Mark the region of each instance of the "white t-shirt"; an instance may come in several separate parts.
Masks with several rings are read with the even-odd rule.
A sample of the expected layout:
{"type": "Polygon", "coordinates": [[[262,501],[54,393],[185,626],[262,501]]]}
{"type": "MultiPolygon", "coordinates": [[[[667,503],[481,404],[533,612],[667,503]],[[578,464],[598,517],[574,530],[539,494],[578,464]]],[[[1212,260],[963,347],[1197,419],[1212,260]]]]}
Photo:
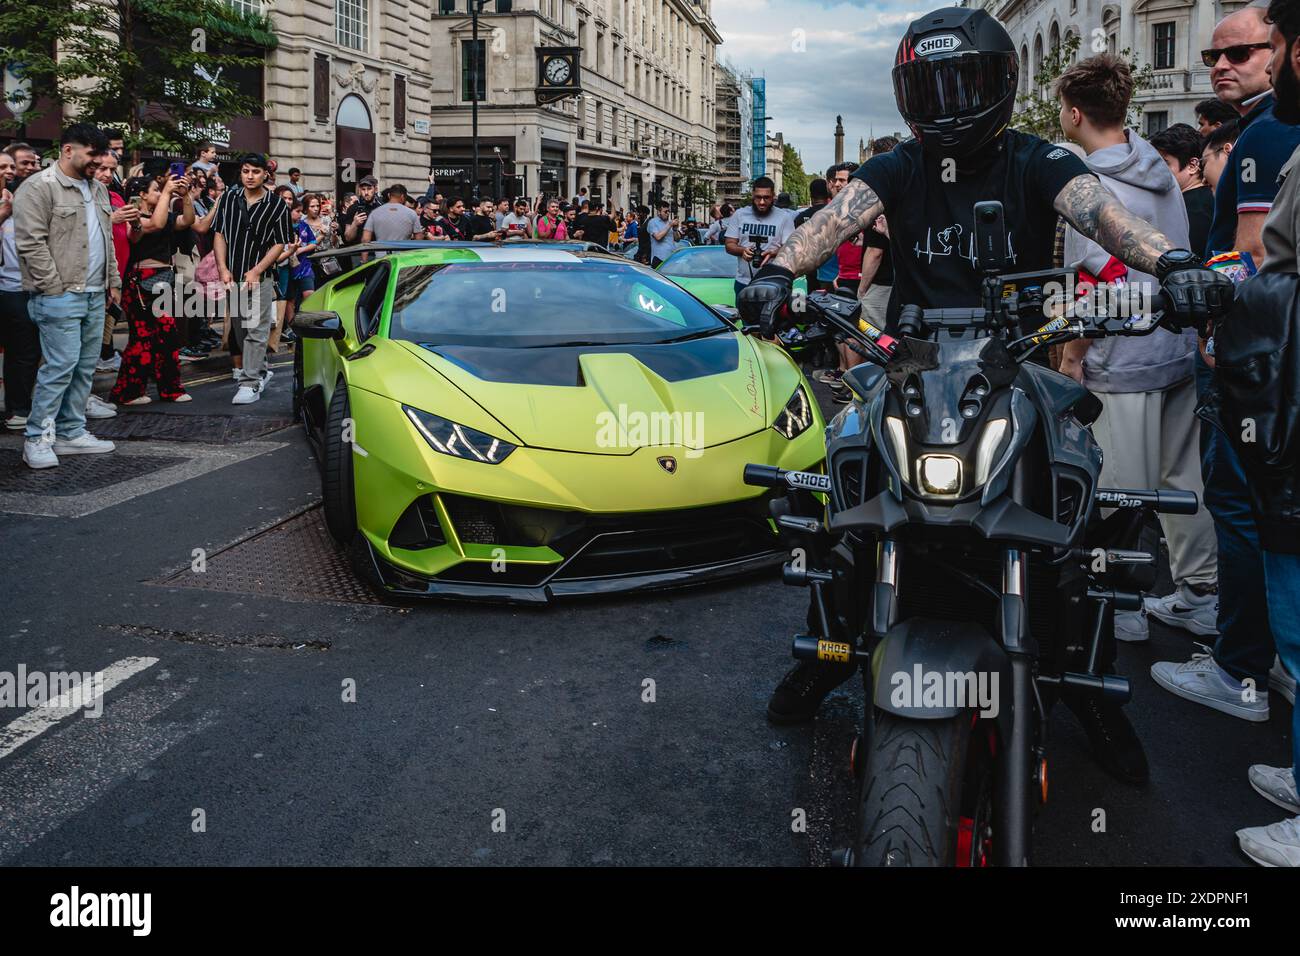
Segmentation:
{"type": "Polygon", "coordinates": [[[647,226],[651,242],[651,258],[665,259],[673,253],[676,244],[673,231],[669,226],[670,220],[665,220],[656,215],[648,221],[647,226]],[[662,239],[655,239],[656,234],[663,232],[667,227],[667,231],[662,239]]]}
{"type": "Polygon", "coordinates": [[[764,237],[761,253],[757,251],[752,261],[737,256],[737,268],[736,281],[746,285],[758,270],[760,255],[777,246],[784,244],[794,230],[793,217],[788,211],[772,207],[766,216],[759,217],[751,205],[737,210],[727,221],[725,234],[726,238],[739,240],[742,247],[756,247],[752,237],[764,237]]]}
{"type": "Polygon", "coordinates": [[[88,261],[86,287],[87,292],[105,290],[106,258],[106,242],[100,223],[91,182],[79,178],[76,183],[83,197],[83,204],[86,223],[88,250],[88,261]]]}

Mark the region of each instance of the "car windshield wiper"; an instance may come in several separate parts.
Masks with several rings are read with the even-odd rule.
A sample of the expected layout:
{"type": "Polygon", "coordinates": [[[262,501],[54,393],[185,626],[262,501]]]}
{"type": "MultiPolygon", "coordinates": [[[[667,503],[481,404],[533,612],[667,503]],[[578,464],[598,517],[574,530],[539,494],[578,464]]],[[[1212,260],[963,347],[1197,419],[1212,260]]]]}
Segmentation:
{"type": "Polygon", "coordinates": [[[707,337],[729,331],[734,331],[734,328],[730,329],[722,327],[717,327],[697,331],[673,338],[662,340],[660,344],[664,344],[680,342],[707,337]]]}

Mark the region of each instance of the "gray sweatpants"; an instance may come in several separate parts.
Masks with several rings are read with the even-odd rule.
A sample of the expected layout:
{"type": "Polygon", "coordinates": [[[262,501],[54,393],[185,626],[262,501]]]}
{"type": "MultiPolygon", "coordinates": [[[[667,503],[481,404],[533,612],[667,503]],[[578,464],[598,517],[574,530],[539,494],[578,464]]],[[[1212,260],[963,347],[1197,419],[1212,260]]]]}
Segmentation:
{"type": "Polygon", "coordinates": [[[1159,515],[1170,555],[1171,575],[1175,584],[1213,585],[1217,578],[1217,542],[1213,521],[1203,502],[1204,493],[1199,459],[1199,420],[1195,417],[1196,393],[1192,379],[1164,391],[1131,393],[1095,393],[1105,409],[1093,426],[1094,435],[1104,451],[1101,485],[1129,489],[1170,489],[1195,492],[1203,503],[1195,516],[1159,515]]]}
{"type": "Polygon", "coordinates": [[[241,350],[243,364],[238,384],[259,383],[266,366],[267,344],[275,314],[274,287],[271,279],[264,277],[256,290],[249,291],[238,284],[228,295],[228,312],[233,346],[241,350]]]}

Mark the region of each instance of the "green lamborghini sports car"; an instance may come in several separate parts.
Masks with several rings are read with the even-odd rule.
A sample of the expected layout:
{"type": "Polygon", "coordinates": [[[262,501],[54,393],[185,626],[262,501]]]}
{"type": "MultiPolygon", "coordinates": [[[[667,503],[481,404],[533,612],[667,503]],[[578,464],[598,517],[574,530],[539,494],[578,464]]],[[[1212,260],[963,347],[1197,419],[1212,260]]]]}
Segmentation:
{"type": "Polygon", "coordinates": [[[738,329],[719,313],[645,266],[602,252],[541,246],[412,242],[370,246],[381,255],[321,285],[294,322],[301,340],[295,359],[295,403],[322,466],[325,517],[332,535],[348,545],[360,569],[377,587],[402,594],[529,602],[691,584],[768,568],[783,561],[764,492],[742,483],[743,465],[756,461],[801,470],[819,468],[824,424],[808,383],[784,351],[738,329]]]}
{"type": "MultiPolygon", "coordinates": [[[[680,247],[659,264],[658,271],[668,277],[707,304],[733,307],[737,304],[734,285],[737,267],[737,258],[728,253],[723,245],[700,245],[680,247]]],[[[801,276],[795,281],[795,290],[806,292],[806,280],[801,276]]]]}

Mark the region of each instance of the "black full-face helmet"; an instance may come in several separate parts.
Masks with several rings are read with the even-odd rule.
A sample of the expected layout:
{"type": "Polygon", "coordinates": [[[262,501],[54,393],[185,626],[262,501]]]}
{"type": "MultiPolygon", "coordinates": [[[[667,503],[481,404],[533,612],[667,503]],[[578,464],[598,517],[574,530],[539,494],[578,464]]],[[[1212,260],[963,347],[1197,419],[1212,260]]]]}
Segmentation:
{"type": "Polygon", "coordinates": [[[1011,37],[998,21],[981,9],[943,8],[912,21],[900,44],[892,74],[898,110],[925,150],[959,158],[973,156],[994,140],[1007,125],[1013,112],[1018,83],[1019,63],[1011,37]]]}

